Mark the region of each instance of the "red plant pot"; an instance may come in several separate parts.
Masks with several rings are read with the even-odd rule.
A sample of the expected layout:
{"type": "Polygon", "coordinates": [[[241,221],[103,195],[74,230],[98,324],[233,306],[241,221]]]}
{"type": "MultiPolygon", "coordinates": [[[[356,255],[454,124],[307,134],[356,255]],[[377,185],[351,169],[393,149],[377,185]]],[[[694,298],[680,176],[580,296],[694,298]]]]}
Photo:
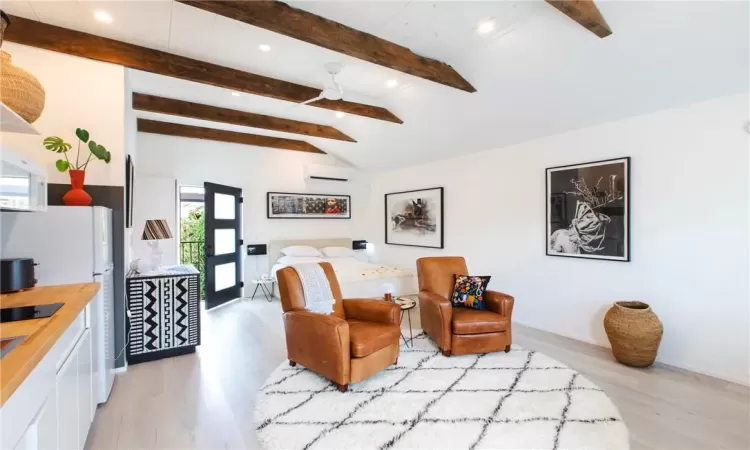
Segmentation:
{"type": "Polygon", "coordinates": [[[83,189],[85,178],[85,170],[70,170],[71,189],[63,197],[63,203],[68,206],[86,206],[90,205],[92,201],[92,197],[86,192],[83,189]]]}

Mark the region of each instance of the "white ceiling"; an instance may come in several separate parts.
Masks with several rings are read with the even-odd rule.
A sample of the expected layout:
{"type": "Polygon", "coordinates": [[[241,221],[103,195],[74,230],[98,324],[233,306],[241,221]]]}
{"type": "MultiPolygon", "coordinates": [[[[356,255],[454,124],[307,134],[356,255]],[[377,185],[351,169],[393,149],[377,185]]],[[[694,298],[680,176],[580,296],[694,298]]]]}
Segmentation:
{"type": "MultiPolygon", "coordinates": [[[[332,111],[246,94],[234,98],[228,90],[131,70],[130,79],[134,91],[336,126],[359,142],[349,143],[317,138],[306,139],[326,151],[363,168],[380,170],[496,148],[543,136],[749,89],[749,2],[695,1],[649,2],[597,1],[614,34],[601,40],[542,1],[510,2],[291,2],[298,7],[411,48],[414,52],[449,63],[479,90],[471,94],[388,69],[168,0],[88,2],[56,1],[3,1],[2,9],[13,14],[306,85],[322,87],[327,80],[323,63],[338,60],[346,65],[339,78],[349,100],[379,105],[390,109],[406,123],[400,125],[349,115],[338,120],[332,111]],[[479,21],[494,19],[498,25],[491,35],[479,35],[475,29],[479,21]],[[115,19],[109,26],[92,20],[94,10],[107,10],[115,19]],[[400,86],[389,90],[384,82],[396,78],[400,86]],[[258,44],[269,44],[273,49],[266,54],[258,50],[258,44]]],[[[295,138],[294,135],[170,117],[169,121],[295,138]]],[[[162,115],[138,112],[139,117],[168,119],[162,115]]]]}

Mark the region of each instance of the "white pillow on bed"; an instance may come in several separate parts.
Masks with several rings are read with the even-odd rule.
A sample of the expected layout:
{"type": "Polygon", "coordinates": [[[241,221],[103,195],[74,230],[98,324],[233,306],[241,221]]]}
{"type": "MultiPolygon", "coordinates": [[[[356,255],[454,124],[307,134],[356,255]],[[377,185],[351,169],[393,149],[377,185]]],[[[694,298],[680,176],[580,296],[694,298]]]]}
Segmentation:
{"type": "Polygon", "coordinates": [[[322,257],[323,255],[318,249],[310,246],[289,246],[281,250],[281,253],[286,256],[295,257],[322,257]]]}
{"type": "Polygon", "coordinates": [[[324,262],[323,258],[318,257],[296,256],[283,256],[275,263],[277,264],[286,265],[290,265],[310,263],[317,263],[324,262]]]}
{"type": "Polygon", "coordinates": [[[337,246],[333,246],[331,247],[325,247],[321,249],[322,254],[329,258],[356,257],[354,250],[345,247],[337,246]]]}

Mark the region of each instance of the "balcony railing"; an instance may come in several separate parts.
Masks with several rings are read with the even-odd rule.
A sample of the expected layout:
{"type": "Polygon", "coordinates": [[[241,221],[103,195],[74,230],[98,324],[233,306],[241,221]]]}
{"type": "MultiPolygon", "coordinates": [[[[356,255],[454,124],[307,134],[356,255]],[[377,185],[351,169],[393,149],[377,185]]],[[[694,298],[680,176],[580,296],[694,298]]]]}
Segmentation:
{"type": "Polygon", "coordinates": [[[191,264],[197,267],[199,263],[202,265],[204,261],[204,242],[200,241],[182,241],[180,244],[180,260],[182,264],[191,264]]]}
{"type": "Polygon", "coordinates": [[[203,241],[180,241],[180,263],[193,265],[200,273],[201,277],[201,298],[204,298],[205,292],[205,245],[203,241]]]}

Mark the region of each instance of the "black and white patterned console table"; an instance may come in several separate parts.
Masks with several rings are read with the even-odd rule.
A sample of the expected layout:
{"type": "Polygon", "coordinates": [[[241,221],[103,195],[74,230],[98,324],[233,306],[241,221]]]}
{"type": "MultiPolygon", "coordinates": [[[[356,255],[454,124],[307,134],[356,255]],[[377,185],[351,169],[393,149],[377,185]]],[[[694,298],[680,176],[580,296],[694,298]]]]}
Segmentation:
{"type": "Polygon", "coordinates": [[[126,281],[127,307],[129,309],[127,359],[129,365],[193,352],[200,343],[200,273],[191,265],[165,266],[159,272],[143,273],[129,273],[126,281]]]}

